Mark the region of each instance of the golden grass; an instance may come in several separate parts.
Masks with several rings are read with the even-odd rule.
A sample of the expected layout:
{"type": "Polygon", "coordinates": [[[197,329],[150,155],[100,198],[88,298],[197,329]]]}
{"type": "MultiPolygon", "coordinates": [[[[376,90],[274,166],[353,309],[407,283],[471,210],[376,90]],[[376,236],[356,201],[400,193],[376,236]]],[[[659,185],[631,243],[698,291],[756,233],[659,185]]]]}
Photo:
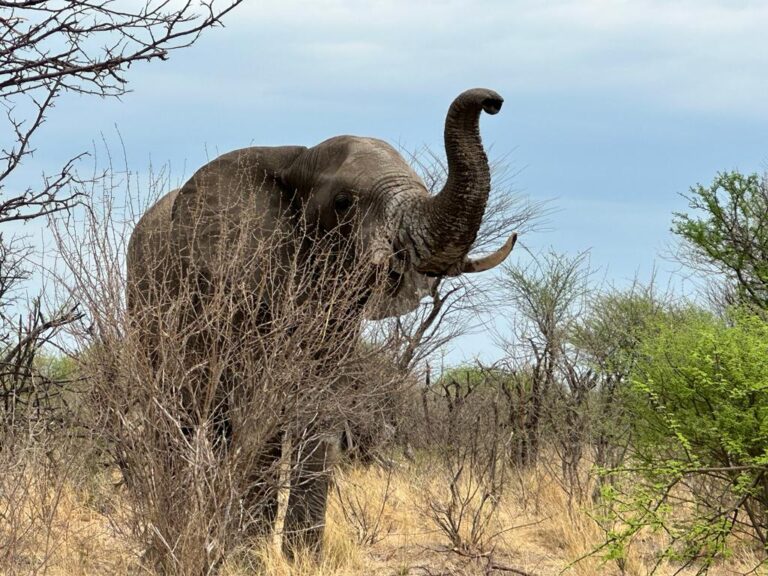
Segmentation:
{"type": "Polygon", "coordinates": [[[53,576],[71,576],[91,574],[124,574],[137,565],[135,552],[128,541],[117,533],[108,517],[94,508],[93,493],[79,489],[65,476],[57,476],[33,466],[16,475],[12,473],[5,477],[0,495],[0,575],[43,574],[53,576]]]}
{"type": "MultiPolygon", "coordinates": [[[[273,540],[254,542],[233,552],[220,570],[224,576],[359,576],[371,574],[416,575],[429,573],[482,574],[490,559],[471,559],[448,551],[449,542],[436,527],[424,503],[425,491],[447,490],[447,480],[423,465],[413,467],[405,462],[390,472],[379,468],[347,467],[336,476],[340,491],[331,493],[325,538],[325,551],[320,561],[306,555],[288,563],[273,540]],[[358,518],[364,518],[364,525],[378,529],[371,544],[358,518]],[[359,508],[357,520],[343,509],[352,505],[359,508]]],[[[121,492],[112,482],[90,482],[86,488],[78,488],[69,480],[25,470],[21,489],[10,492],[5,481],[0,496],[0,547],[0,575],[45,573],[53,576],[123,574],[140,572],[139,554],[129,536],[115,530],[113,521],[120,512],[121,492]],[[110,504],[105,506],[103,490],[111,490],[110,504]]],[[[622,564],[587,555],[603,541],[604,533],[593,518],[596,511],[588,505],[569,504],[568,495],[555,475],[542,467],[523,474],[510,473],[506,490],[489,525],[494,562],[542,576],[562,573],[583,576],[602,574],[648,575],[664,542],[660,535],[647,532],[635,538],[622,564]]],[[[745,573],[758,563],[757,555],[746,546],[709,573],[718,576],[745,573]]],[[[657,574],[675,574],[676,566],[662,563],[657,574]]],[[[681,573],[694,574],[694,568],[681,573]]]]}

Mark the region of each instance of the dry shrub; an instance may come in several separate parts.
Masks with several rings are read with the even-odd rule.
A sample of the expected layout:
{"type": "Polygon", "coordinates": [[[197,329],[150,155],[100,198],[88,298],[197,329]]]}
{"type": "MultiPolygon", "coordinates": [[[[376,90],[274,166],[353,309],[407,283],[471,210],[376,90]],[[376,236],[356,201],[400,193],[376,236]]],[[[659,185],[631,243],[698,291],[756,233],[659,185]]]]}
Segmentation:
{"type": "Polygon", "coordinates": [[[145,290],[129,293],[131,312],[126,314],[124,257],[128,227],[121,223],[113,187],[107,182],[100,196],[92,192],[86,197],[102,199],[55,230],[65,269],[59,278],[70,296],[84,303],[85,317],[69,332],[83,372],[91,382],[90,406],[96,435],[124,472],[130,496],[129,526],[144,549],[145,564],[166,573],[197,574],[214,572],[229,554],[251,538],[270,532],[277,513],[278,493],[285,490],[285,477],[295,476],[292,493],[299,491],[314,477],[327,478],[334,461],[335,443],[347,415],[382,402],[396,378],[366,378],[366,367],[380,352],[379,348],[359,346],[358,337],[366,300],[373,307],[381,295],[371,290],[371,271],[355,266],[354,246],[338,230],[319,238],[305,222],[291,223],[293,231],[264,233],[260,214],[250,214],[243,205],[239,228],[224,220],[191,223],[195,230],[212,227],[227,238],[201,268],[199,260],[142,270],[145,290]],[[283,439],[291,438],[292,453],[280,455],[283,439]],[[290,467],[290,475],[281,474],[281,463],[290,467]]]}
{"type": "Polygon", "coordinates": [[[447,538],[452,549],[463,554],[474,555],[488,551],[500,530],[497,524],[497,509],[507,483],[508,467],[504,460],[510,438],[501,425],[498,393],[478,385],[469,378],[463,379],[450,377],[442,377],[434,386],[428,386],[426,391],[432,393],[429,399],[425,397],[424,410],[429,413],[428,435],[429,455],[420,462],[418,475],[421,493],[421,510],[447,538]]]}
{"type": "Polygon", "coordinates": [[[335,491],[336,503],[347,525],[353,530],[355,541],[362,546],[373,546],[388,536],[393,530],[392,522],[387,517],[386,510],[390,507],[393,496],[393,487],[392,483],[394,470],[392,465],[385,468],[373,467],[364,475],[358,467],[340,470],[335,479],[335,491]]]}

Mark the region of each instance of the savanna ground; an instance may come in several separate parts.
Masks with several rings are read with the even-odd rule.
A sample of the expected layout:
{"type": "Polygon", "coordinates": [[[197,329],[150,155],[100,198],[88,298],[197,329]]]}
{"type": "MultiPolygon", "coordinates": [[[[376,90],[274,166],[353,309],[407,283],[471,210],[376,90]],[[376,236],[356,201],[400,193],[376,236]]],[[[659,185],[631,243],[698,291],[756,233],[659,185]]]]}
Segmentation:
{"type": "MultiPolygon", "coordinates": [[[[448,479],[427,462],[399,458],[384,465],[344,465],[338,470],[328,512],[324,555],[320,562],[308,556],[289,562],[284,558],[276,541],[254,541],[232,552],[220,569],[225,576],[253,574],[282,576],[425,575],[524,574],[538,575],[647,574],[695,574],[697,567],[683,569],[669,561],[659,562],[659,555],[667,543],[663,534],[647,529],[634,538],[622,559],[609,559],[602,548],[607,536],[598,519],[602,511],[590,503],[575,504],[556,472],[543,463],[528,472],[510,474],[509,483],[487,528],[487,548],[481,555],[453,550],[445,533],[436,525],[429,506],[430,498],[447,496],[451,489],[448,479]]],[[[85,470],[74,456],[69,467],[51,469],[49,455],[29,453],[15,470],[7,470],[0,501],[0,531],[2,574],[94,575],[143,573],[140,546],[123,521],[129,504],[117,469],[85,470]]],[[[719,562],[709,572],[715,576],[750,573],[759,562],[752,546],[745,542],[730,559],[719,562]]],[[[467,531],[479,498],[469,498],[462,531],[467,531]]]]}

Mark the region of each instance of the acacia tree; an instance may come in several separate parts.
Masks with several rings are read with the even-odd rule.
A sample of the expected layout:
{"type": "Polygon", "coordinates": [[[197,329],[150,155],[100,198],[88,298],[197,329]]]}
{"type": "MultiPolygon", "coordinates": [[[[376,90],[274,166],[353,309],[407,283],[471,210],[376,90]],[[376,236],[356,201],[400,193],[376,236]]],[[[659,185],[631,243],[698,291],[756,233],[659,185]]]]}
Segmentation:
{"type": "Polygon", "coordinates": [[[721,304],[745,303],[763,310],[768,310],[768,177],[756,174],[744,175],[738,172],[725,172],[718,174],[710,186],[695,185],[685,197],[695,214],[675,213],[672,231],[682,239],[682,257],[685,263],[702,272],[715,272],[726,280],[719,293],[721,304]]]}
{"type": "MultiPolygon", "coordinates": [[[[16,186],[11,177],[34,150],[34,139],[59,97],[67,93],[106,97],[120,97],[128,91],[128,70],[132,64],[167,59],[171,51],[192,45],[204,30],[220,24],[222,18],[243,0],[170,3],[166,0],[149,0],[133,3],[116,3],[111,0],[52,2],[45,0],[0,0],[0,103],[5,113],[5,124],[0,143],[0,224],[27,222],[67,210],[77,202],[82,187],[75,186],[75,165],[80,156],[63,160],[61,168],[35,185],[16,186]]],[[[13,413],[18,402],[30,400],[29,381],[37,377],[34,368],[34,355],[60,328],[81,317],[74,303],[46,315],[37,298],[28,306],[16,297],[31,273],[27,261],[32,249],[25,237],[5,232],[0,232],[0,387],[6,415],[13,413]]]]}
{"type": "Polygon", "coordinates": [[[567,424],[563,438],[563,464],[580,459],[580,440],[583,415],[579,416],[587,397],[587,393],[595,384],[591,374],[582,370],[578,359],[573,356],[574,350],[569,348],[569,337],[575,325],[580,309],[584,308],[589,271],[586,265],[587,253],[582,253],[572,257],[552,252],[535,257],[529,264],[521,266],[508,265],[501,283],[502,297],[511,308],[516,325],[516,333],[513,340],[504,342],[509,372],[528,375],[520,389],[518,401],[522,433],[517,435],[515,462],[528,467],[537,463],[541,436],[548,399],[568,391],[567,402],[561,405],[566,409],[565,419],[567,424]]]}
{"type": "Polygon", "coordinates": [[[621,465],[629,446],[631,422],[631,416],[628,412],[626,397],[629,386],[629,376],[638,361],[641,338],[648,330],[650,325],[658,320],[669,308],[669,300],[658,294],[652,282],[646,286],[636,280],[629,288],[621,290],[615,289],[596,293],[590,299],[588,310],[576,325],[571,337],[572,344],[581,351],[583,358],[595,372],[597,381],[592,427],[592,448],[594,452],[594,464],[600,468],[613,469],[621,465]]]}

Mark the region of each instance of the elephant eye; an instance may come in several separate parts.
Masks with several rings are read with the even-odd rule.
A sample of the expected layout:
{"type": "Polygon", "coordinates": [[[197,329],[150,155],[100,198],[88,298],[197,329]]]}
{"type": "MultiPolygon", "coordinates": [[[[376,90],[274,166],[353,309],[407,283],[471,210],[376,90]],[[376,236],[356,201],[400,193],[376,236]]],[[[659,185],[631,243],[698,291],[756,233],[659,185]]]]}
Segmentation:
{"type": "Polygon", "coordinates": [[[350,193],[346,192],[342,192],[335,196],[333,203],[335,211],[340,213],[348,210],[352,206],[354,199],[350,193]]]}

